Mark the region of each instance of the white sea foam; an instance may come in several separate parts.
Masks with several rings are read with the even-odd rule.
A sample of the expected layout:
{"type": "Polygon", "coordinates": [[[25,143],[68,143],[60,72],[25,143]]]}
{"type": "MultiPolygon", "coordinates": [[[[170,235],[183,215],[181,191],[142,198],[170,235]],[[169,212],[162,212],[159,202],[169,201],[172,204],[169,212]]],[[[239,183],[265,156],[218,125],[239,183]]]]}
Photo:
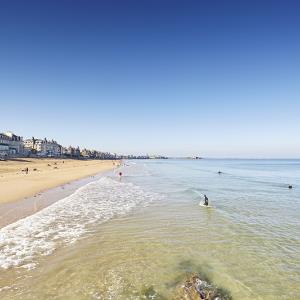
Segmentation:
{"type": "Polygon", "coordinates": [[[7,226],[0,230],[0,267],[6,269],[12,267],[19,266],[30,269],[36,267],[38,256],[49,255],[58,247],[62,245],[69,244],[74,242],[85,233],[93,229],[93,224],[99,224],[116,216],[125,214],[139,204],[146,204],[153,200],[157,195],[145,192],[141,188],[130,183],[125,183],[119,182],[108,177],[104,177],[99,180],[88,184],[78,189],[75,193],[32,215],[7,226]]]}

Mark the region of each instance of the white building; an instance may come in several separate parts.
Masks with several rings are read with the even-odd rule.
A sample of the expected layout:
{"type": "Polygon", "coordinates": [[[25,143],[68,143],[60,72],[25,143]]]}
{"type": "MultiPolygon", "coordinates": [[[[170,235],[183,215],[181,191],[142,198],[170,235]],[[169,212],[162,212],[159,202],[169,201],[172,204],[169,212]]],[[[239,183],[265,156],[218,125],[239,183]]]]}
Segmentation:
{"type": "Polygon", "coordinates": [[[23,154],[23,138],[14,134],[11,132],[6,132],[4,133],[0,133],[0,154],[1,156],[18,155],[23,154]]]}
{"type": "Polygon", "coordinates": [[[62,146],[57,143],[57,142],[53,140],[49,141],[45,138],[46,139],[36,139],[33,137],[30,139],[28,139],[24,141],[24,148],[29,152],[34,152],[38,155],[43,156],[60,156],[62,153],[62,146]]]}

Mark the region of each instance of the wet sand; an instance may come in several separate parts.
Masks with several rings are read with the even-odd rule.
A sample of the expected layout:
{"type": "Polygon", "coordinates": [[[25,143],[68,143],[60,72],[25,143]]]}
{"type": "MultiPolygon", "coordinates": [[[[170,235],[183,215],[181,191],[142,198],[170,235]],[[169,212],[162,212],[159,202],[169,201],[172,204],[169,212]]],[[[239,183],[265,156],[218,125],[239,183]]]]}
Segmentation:
{"type": "Polygon", "coordinates": [[[119,164],[119,161],[76,160],[48,159],[31,159],[21,159],[10,161],[0,162],[0,228],[17,220],[32,214],[53,203],[71,194],[81,186],[100,177],[102,173],[111,170],[119,164]],[[29,168],[28,174],[22,170],[29,168]]]}
{"type": "Polygon", "coordinates": [[[0,229],[5,226],[9,224],[13,223],[20,219],[28,216],[33,214],[54,203],[72,194],[79,188],[89,183],[98,179],[108,172],[101,172],[101,173],[83,178],[45,191],[37,194],[31,197],[27,197],[23,199],[11,202],[5,203],[0,204],[0,229]]]}

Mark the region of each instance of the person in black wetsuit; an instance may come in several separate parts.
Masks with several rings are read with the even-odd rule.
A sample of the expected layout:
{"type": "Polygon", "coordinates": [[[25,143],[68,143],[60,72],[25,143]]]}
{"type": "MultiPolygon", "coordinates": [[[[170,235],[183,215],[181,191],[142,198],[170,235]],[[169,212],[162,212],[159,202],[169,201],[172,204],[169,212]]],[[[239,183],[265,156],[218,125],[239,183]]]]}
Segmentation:
{"type": "Polygon", "coordinates": [[[208,206],[208,198],[205,194],[204,196],[204,205],[207,206],[208,206]]]}

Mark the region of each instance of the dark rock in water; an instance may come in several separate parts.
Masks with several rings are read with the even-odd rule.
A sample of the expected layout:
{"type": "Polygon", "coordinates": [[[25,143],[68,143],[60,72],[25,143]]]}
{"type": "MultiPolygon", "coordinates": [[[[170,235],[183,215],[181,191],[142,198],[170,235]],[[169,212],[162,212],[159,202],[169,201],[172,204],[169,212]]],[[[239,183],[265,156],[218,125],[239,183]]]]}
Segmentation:
{"type": "Polygon", "coordinates": [[[167,300],[167,299],[156,291],[153,286],[149,286],[151,287],[144,287],[139,295],[139,298],[143,299],[156,300],[167,300]]]}
{"type": "Polygon", "coordinates": [[[187,279],[185,283],[181,285],[177,288],[176,293],[172,300],[197,300],[201,299],[210,300],[231,300],[232,298],[229,292],[221,288],[219,288],[200,278],[197,274],[193,274],[187,279]]]}

